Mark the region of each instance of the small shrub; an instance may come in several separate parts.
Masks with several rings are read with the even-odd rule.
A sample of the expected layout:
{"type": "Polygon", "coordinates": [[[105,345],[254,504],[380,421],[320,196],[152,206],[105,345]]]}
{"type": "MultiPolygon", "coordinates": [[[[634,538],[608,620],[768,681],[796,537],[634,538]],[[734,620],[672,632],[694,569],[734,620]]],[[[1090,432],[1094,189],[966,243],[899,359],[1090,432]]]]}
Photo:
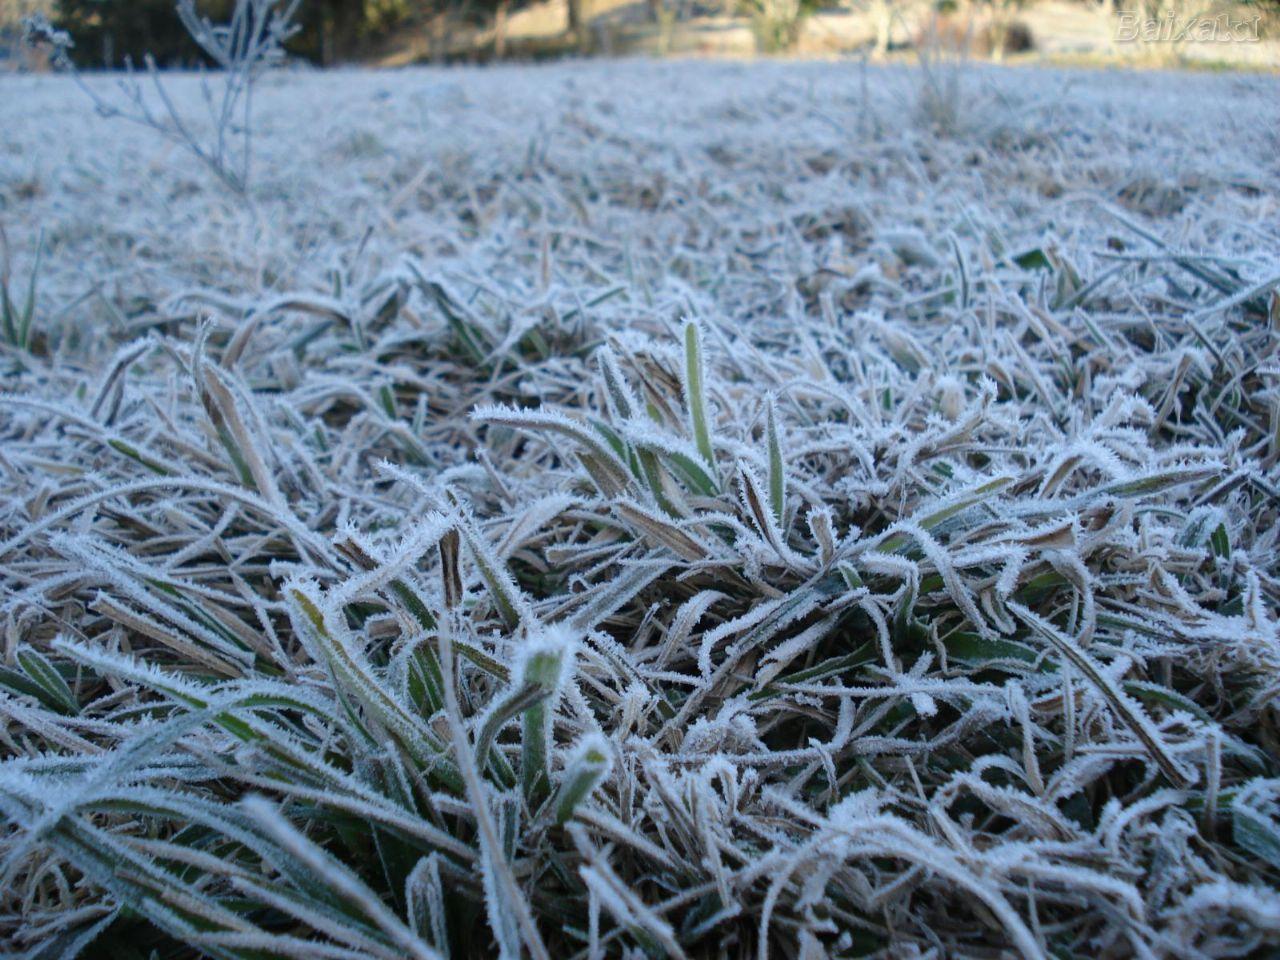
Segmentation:
{"type": "Polygon", "coordinates": [[[757,48],[760,52],[769,54],[786,52],[794,48],[798,42],[805,21],[813,10],[810,0],[746,0],[757,48]]]}
{"type": "Polygon", "coordinates": [[[68,31],[57,29],[44,16],[29,17],[24,27],[29,43],[50,48],[54,66],[73,77],[101,116],[122,119],[146,127],[182,147],[234,192],[245,195],[251,175],[253,132],[253,88],[261,73],[284,58],[284,42],[297,30],[292,21],[302,0],[235,0],[228,23],[218,26],[197,11],[194,0],[178,0],[177,14],[185,30],[218,70],[216,85],[203,76],[203,94],[208,130],[202,130],[181,113],[165,88],[155,57],[148,53],[144,59],[145,82],[134,70],[132,59],[126,59],[127,77],[121,84],[121,99],[110,99],[82,79],[70,55],[75,43],[68,31]]]}

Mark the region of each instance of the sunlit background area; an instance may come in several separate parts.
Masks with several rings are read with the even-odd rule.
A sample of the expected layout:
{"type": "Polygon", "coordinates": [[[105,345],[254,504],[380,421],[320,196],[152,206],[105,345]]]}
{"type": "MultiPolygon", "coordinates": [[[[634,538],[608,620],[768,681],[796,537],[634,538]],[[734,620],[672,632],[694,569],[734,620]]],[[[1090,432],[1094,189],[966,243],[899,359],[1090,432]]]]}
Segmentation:
{"type": "MultiPolygon", "coordinates": [[[[932,46],[999,62],[1040,62],[1097,65],[1110,63],[1276,68],[1280,46],[1280,15],[1275,2],[1215,3],[1197,0],[923,0],[591,0],[308,0],[299,16],[301,29],[289,44],[289,53],[318,65],[361,63],[383,65],[577,56],[663,55],[743,57],[761,53],[818,57],[853,55],[892,60],[932,46]]],[[[22,17],[44,12],[76,40],[75,61],[86,68],[119,68],[129,57],[138,64],[148,52],[164,66],[193,65],[201,58],[174,15],[170,0],[0,0],[0,53],[11,66],[37,67],[41,59],[20,47],[22,17]]],[[[211,0],[200,7],[216,19],[228,15],[232,0],[211,0]]]]}

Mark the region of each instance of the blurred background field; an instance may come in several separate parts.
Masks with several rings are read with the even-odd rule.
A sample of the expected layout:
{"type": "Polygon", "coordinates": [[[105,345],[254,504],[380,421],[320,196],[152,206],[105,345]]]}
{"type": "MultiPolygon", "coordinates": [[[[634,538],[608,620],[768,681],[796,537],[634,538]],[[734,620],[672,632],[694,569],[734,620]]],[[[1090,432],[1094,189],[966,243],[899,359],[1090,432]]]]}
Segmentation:
{"type": "MultiPolygon", "coordinates": [[[[1113,64],[1273,70],[1280,66],[1280,2],[1217,3],[1212,0],[305,0],[301,9],[302,30],[290,44],[298,60],[327,65],[358,63],[381,66],[504,59],[526,60],[565,56],[685,56],[748,57],[762,54],[810,57],[859,56],[881,61],[916,57],[922,49],[1002,62],[1092,66],[1113,64]]],[[[21,45],[21,19],[42,12],[73,35],[77,63],[83,68],[119,67],[150,52],[164,66],[192,66],[201,56],[173,15],[171,0],[0,0],[0,63],[12,68],[40,69],[42,63],[21,45]]],[[[229,12],[230,0],[208,0],[199,6],[217,19],[229,12]]]]}

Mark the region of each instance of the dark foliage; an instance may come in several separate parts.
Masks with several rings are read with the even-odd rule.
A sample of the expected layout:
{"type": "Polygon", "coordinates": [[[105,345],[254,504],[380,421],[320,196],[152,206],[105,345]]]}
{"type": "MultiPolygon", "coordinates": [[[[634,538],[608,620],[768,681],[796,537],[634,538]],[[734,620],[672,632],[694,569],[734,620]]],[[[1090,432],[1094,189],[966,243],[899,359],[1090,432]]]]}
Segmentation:
{"type": "MultiPolygon", "coordinates": [[[[56,26],[69,32],[76,46],[70,53],[81,68],[120,68],[129,60],[140,65],[149,53],[161,67],[193,67],[207,60],[185,31],[175,11],[174,0],[56,0],[56,26]]],[[[350,58],[357,54],[366,20],[366,0],[306,0],[298,14],[302,30],[290,41],[289,50],[292,55],[319,63],[331,63],[350,58]]],[[[200,10],[216,22],[226,22],[234,5],[233,0],[203,0],[200,10]]]]}

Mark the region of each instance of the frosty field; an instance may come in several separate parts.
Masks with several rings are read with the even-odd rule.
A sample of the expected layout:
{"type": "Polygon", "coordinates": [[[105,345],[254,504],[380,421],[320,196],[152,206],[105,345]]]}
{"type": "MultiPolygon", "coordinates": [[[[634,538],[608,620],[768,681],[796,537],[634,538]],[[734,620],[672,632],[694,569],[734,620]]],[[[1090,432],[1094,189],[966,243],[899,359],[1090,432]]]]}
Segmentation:
{"type": "MultiPolygon", "coordinates": [[[[0,275],[8,294],[0,417],[0,955],[29,957],[426,958],[1263,957],[1280,945],[1280,357],[1280,77],[1141,73],[635,61],[478,69],[268,73],[256,93],[252,186],[245,201],[153,131],[97,116],[65,77],[0,76],[0,275]]],[[[187,116],[199,109],[198,80],[171,76],[167,87],[187,116]]]]}

